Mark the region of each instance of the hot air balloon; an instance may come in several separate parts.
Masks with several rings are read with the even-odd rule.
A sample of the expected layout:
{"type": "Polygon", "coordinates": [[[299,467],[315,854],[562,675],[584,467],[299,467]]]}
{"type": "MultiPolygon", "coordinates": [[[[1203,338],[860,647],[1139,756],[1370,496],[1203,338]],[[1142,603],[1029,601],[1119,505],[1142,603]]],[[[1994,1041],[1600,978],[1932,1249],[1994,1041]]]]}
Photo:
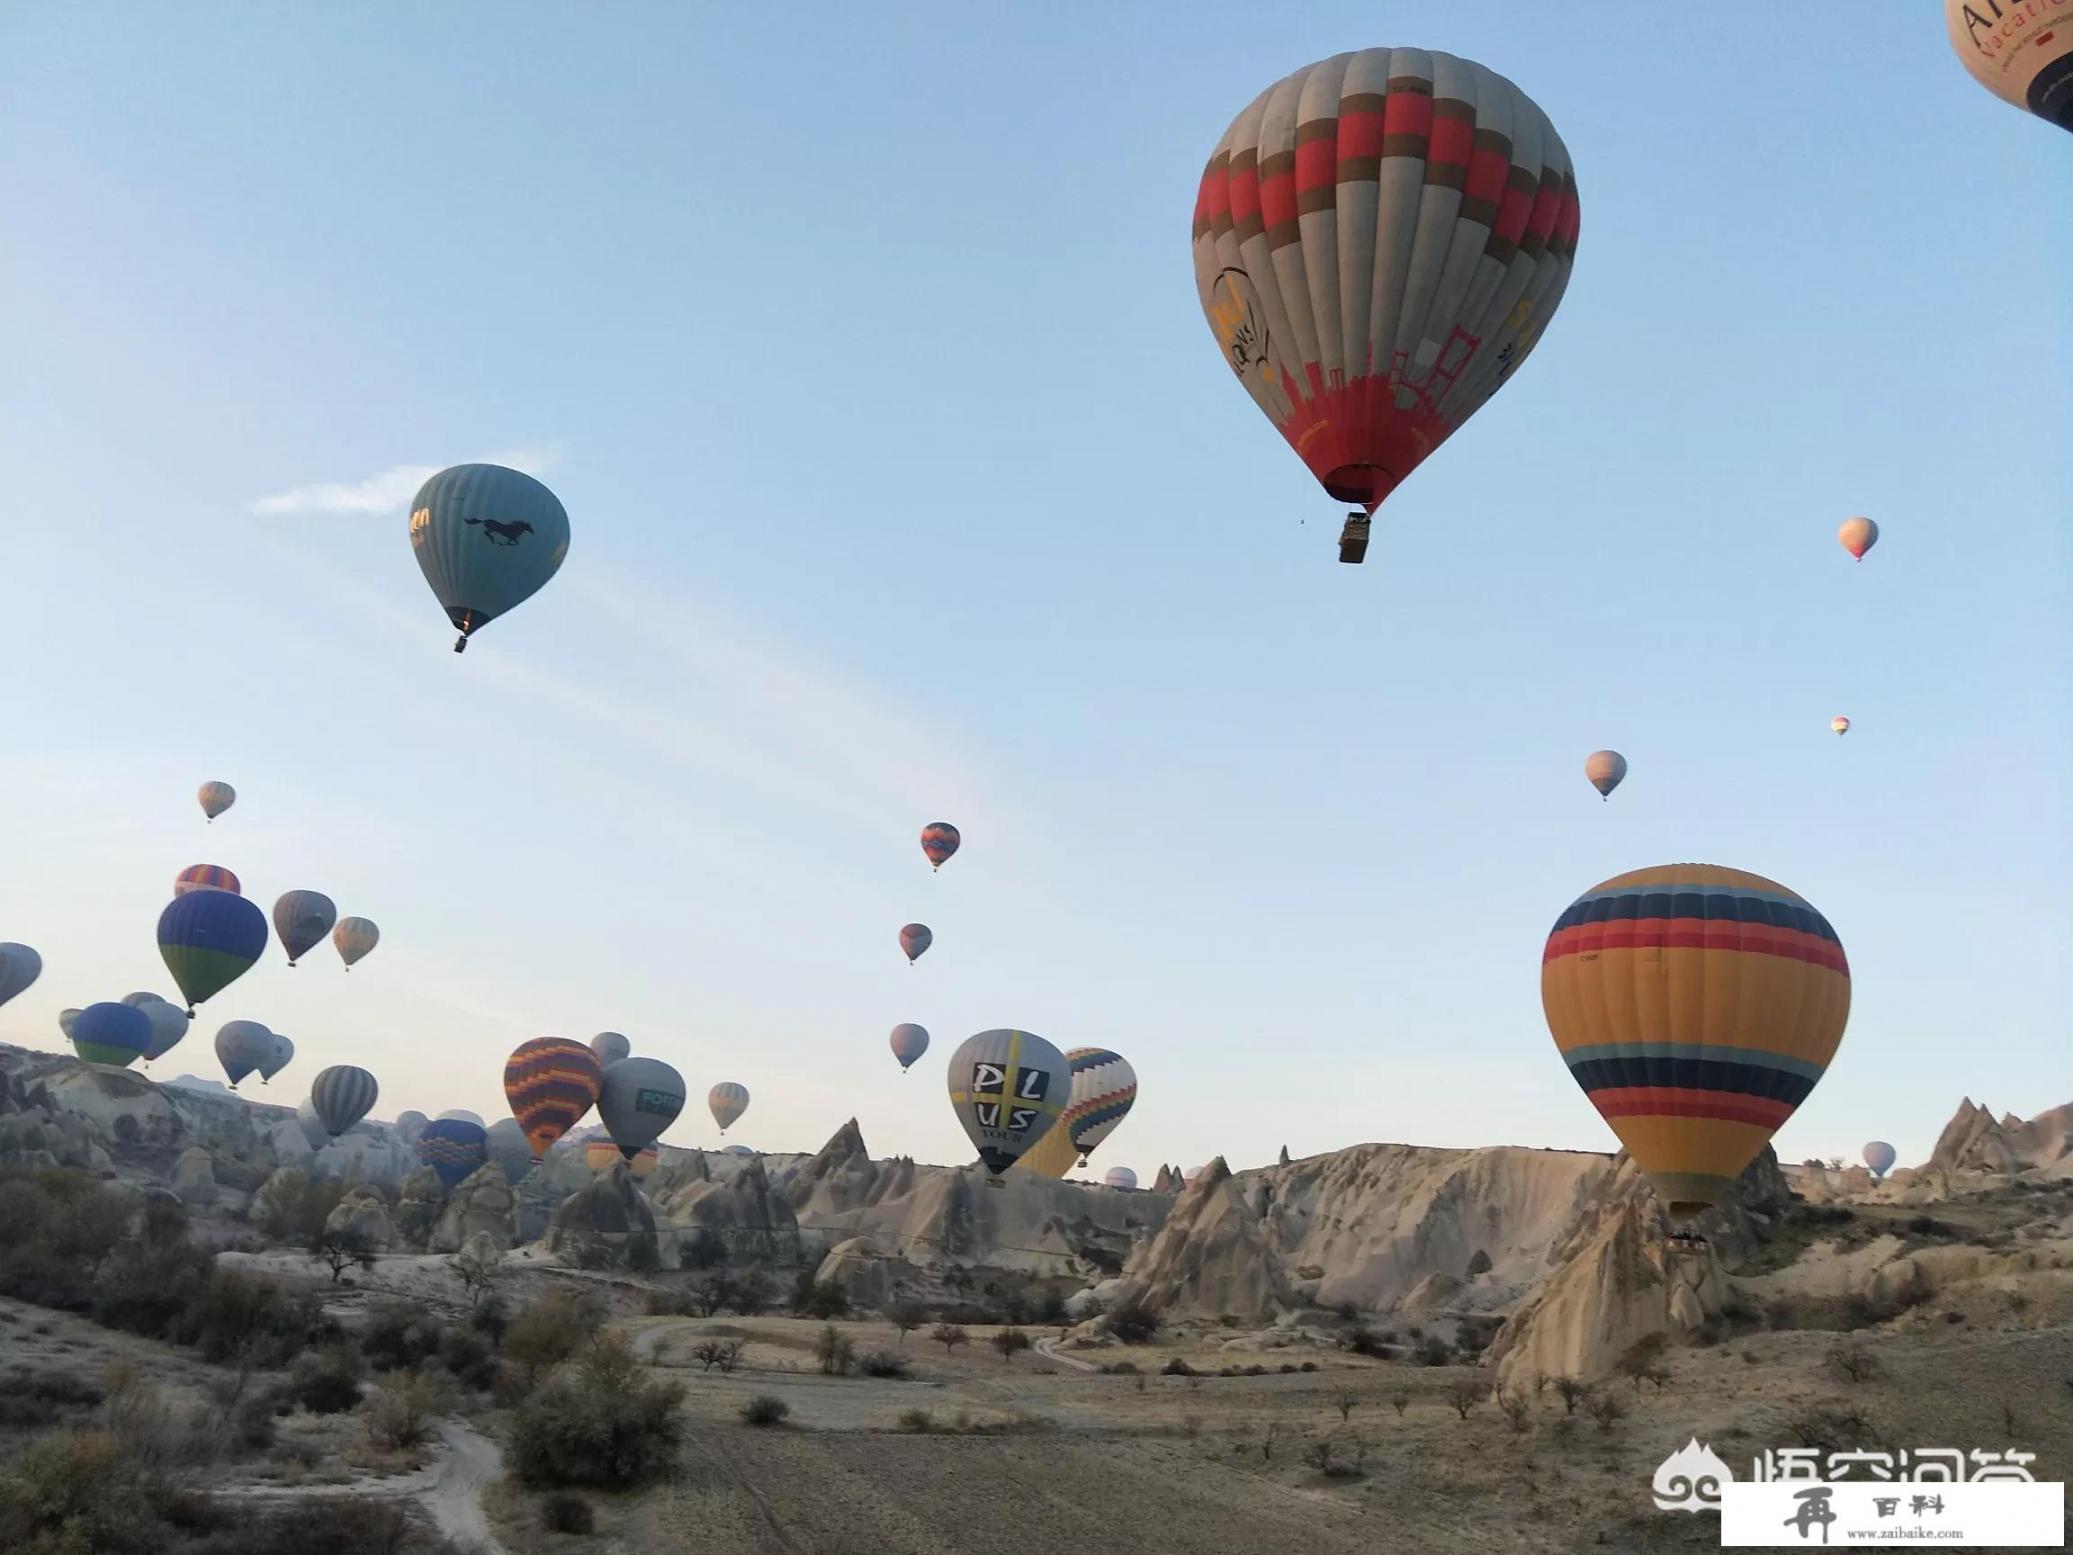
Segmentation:
{"type": "Polygon", "coordinates": [[[329,1138],[336,1139],[366,1117],[378,1098],[378,1085],[374,1076],[365,1069],[351,1065],[335,1065],[321,1071],[313,1082],[310,1095],[311,1107],[329,1138]]]}
{"type": "Polygon", "coordinates": [[[589,1045],[601,1064],[607,1067],[628,1057],[631,1053],[630,1040],[622,1033],[607,1031],[596,1034],[591,1040],[589,1045]]]}
{"type": "Polygon", "coordinates": [[[1591,888],[1558,917],[1544,951],[1541,982],[1545,1016],[1569,1070],[1653,1184],[1675,1223],[1729,1198],[1735,1179],[1812,1090],[1840,1043],[1851,1001],[1847,959],[1832,927],[1806,900],[1765,877],[1713,865],[1675,864],[1625,873],[1591,888]]]}
{"type": "Polygon", "coordinates": [[[1597,750],[1587,757],[1584,770],[1587,779],[1605,800],[1621,782],[1627,773],[1627,763],[1623,755],[1613,749],[1597,750]]]}
{"type": "Polygon", "coordinates": [[[374,922],[363,917],[352,916],[340,919],[332,931],[332,940],[348,971],[377,946],[381,934],[374,922]]]}
{"type": "Polygon", "coordinates": [[[1856,560],[1861,561],[1866,553],[1877,543],[1879,532],[1877,524],[1867,517],[1857,516],[1845,520],[1838,530],[1838,541],[1856,560]]]}
{"type": "Polygon", "coordinates": [[[508,1058],[504,1072],[504,1089],[513,1114],[525,1135],[535,1162],[566,1132],[577,1125],[599,1098],[604,1068],[588,1046],[563,1038],[538,1038],[522,1043],[508,1058]]]}
{"type": "Polygon", "coordinates": [[[968,1037],[952,1056],[948,1068],[949,1097],[991,1180],[997,1180],[1050,1130],[1065,1106],[1070,1088],[1070,1075],[1064,1055],[1041,1037],[1014,1029],[993,1029],[968,1037]]]}
{"type": "Polygon", "coordinates": [[[180,1041],[188,1031],[189,1021],[183,1010],[151,992],[132,992],[121,1002],[143,1010],[151,1024],[152,1038],[143,1056],[147,1063],[156,1060],[180,1041]]]}
{"type": "Polygon", "coordinates": [[[941,865],[957,852],[961,842],[961,836],[957,828],[949,822],[931,822],[923,828],[920,835],[921,846],[933,869],[940,869],[941,865]]]}
{"type": "Polygon", "coordinates": [[[1505,77],[1446,53],[1383,48],[1338,55],[1294,73],[1266,90],[1232,122],[1203,172],[1193,219],[1194,266],[1200,304],[1229,366],[1333,499],[1358,506],[1341,537],[1341,561],[1359,562],[1365,554],[1369,514],[1495,391],[1533,348],[1562,298],[1580,229],[1577,189],[1566,148],[1541,110],[1505,77]]]}
{"type": "Polygon", "coordinates": [[[486,1126],[485,1121],[481,1116],[468,1109],[450,1109],[441,1113],[435,1121],[444,1120],[454,1120],[470,1122],[480,1127],[486,1126]]]}
{"type": "Polygon", "coordinates": [[[1839,736],[1846,735],[1851,726],[1851,720],[1845,716],[1837,716],[1832,718],[1830,726],[1833,732],[1839,736]]]}
{"type": "Polygon", "coordinates": [[[4,1004],[24,991],[36,981],[42,969],[40,954],[29,946],[12,942],[0,942],[0,1004],[4,1004]]]}
{"type": "Polygon", "coordinates": [[[899,931],[899,942],[911,965],[931,946],[933,937],[931,930],[925,925],[910,922],[899,931]]]}
{"type": "Polygon", "coordinates": [[[413,1143],[420,1137],[430,1121],[428,1117],[417,1109],[407,1109],[397,1115],[394,1126],[397,1136],[413,1143]]]}
{"type": "Polygon", "coordinates": [[[77,1007],[70,1007],[59,1011],[58,1022],[62,1033],[68,1040],[72,1037],[77,1018],[83,1012],[77,1007]]]}
{"type": "Polygon", "coordinates": [[[152,1035],[151,1022],[143,1010],[135,1006],[109,1001],[91,1004],[80,1011],[74,1021],[70,1036],[78,1056],[87,1062],[125,1068],[147,1051],[152,1035]]]}
{"type": "Polygon", "coordinates": [[[336,906],[328,896],[314,890],[290,890],[277,899],[273,911],[273,922],[276,935],[288,955],[288,964],[293,967],[298,959],[331,933],[336,920],[336,906]]]}
{"type": "Polygon", "coordinates": [[[597,1105],[600,1120],[623,1156],[629,1159],[656,1141],[682,1111],[688,1097],[684,1082],[677,1069],[653,1057],[625,1057],[605,1067],[597,1105]]]}
{"type": "Polygon", "coordinates": [[[1870,1141],[1863,1146],[1862,1158],[1874,1177],[1882,1179],[1893,1167],[1897,1159],[1897,1153],[1894,1146],[1884,1141],[1870,1141]]]}
{"type": "Polygon", "coordinates": [[[1131,1168],[1118,1166],[1108,1169],[1103,1180],[1105,1186],[1125,1191],[1136,1190],[1138,1183],[1137,1174],[1131,1168]]]}
{"type": "Polygon", "coordinates": [[[420,1160],[432,1169],[442,1185],[450,1191],[486,1164],[489,1158],[488,1134],[480,1123],[452,1117],[442,1117],[428,1123],[416,1139],[416,1150],[420,1160]]]}
{"type": "Polygon", "coordinates": [[[270,1083],[271,1078],[291,1062],[296,1051],[292,1040],[280,1034],[269,1032],[270,1041],[267,1054],[257,1065],[262,1077],[262,1084],[270,1083]]]}
{"type": "Polygon", "coordinates": [[[209,889],[223,890],[233,894],[241,894],[241,883],[235,874],[222,866],[207,864],[196,864],[183,869],[176,875],[173,890],[175,898],[196,890],[209,889]]]}
{"type": "Polygon", "coordinates": [[[722,1082],[711,1087],[708,1097],[709,1110],[723,1134],[745,1112],[750,1100],[749,1092],[744,1086],[733,1082],[722,1082]]]}
{"type": "Polygon", "coordinates": [[[252,1072],[271,1062],[276,1052],[274,1034],[262,1023],[246,1020],[233,1020],[220,1027],[214,1041],[215,1051],[233,1089],[252,1072]]]}
{"type": "Polygon", "coordinates": [[[236,792],[229,783],[212,780],[202,783],[197,793],[198,801],[209,822],[232,807],[236,800],[236,792]]]}
{"type": "Polygon", "coordinates": [[[504,1118],[488,1126],[486,1136],[491,1159],[496,1162],[508,1183],[515,1185],[526,1177],[535,1164],[533,1147],[518,1121],[513,1118],[504,1118]]]}
{"type": "Polygon", "coordinates": [[[1085,1169],[1088,1155],[1119,1125],[1134,1104],[1138,1081],[1129,1062],[1110,1050],[1088,1047],[1069,1049],[1064,1055],[1071,1078],[1067,1102],[1057,1126],[1026,1151],[1019,1163],[1023,1170],[1060,1180],[1075,1164],[1085,1169]]]}
{"type": "Polygon", "coordinates": [[[2063,129],[2073,131],[2073,35],[2058,0],[1945,0],[1947,30],[1954,50],[1971,75],[1996,96],[2063,129]]]}
{"type": "Polygon", "coordinates": [[[732,1144],[722,1147],[721,1153],[743,1157],[750,1157],[760,1153],[753,1148],[738,1144],[732,1144]]]}
{"type": "Polygon", "coordinates": [[[608,1137],[595,1137],[585,1142],[584,1149],[585,1164],[594,1172],[606,1171],[615,1163],[625,1161],[632,1176],[641,1179],[651,1176],[659,1164],[659,1152],[653,1144],[628,1155],[623,1153],[608,1137]]]}
{"type": "Polygon", "coordinates": [[[306,1143],[312,1151],[322,1151],[331,1141],[331,1137],[319,1118],[309,1097],[305,1096],[297,1108],[296,1123],[306,1143]]]}
{"type": "Polygon", "coordinates": [[[521,472],[491,464],[468,464],[445,469],[426,482],[412,502],[409,528],[412,547],[427,582],[459,633],[454,652],[463,652],[472,632],[526,600],[554,576],[566,555],[570,537],[569,520],[561,503],[545,485],[521,472]]]}
{"type": "Polygon", "coordinates": [[[910,1022],[899,1024],[892,1029],[889,1040],[891,1050],[905,1073],[926,1051],[930,1042],[929,1033],[922,1026],[910,1022]]]}
{"type": "Polygon", "coordinates": [[[256,906],[239,895],[221,891],[197,891],[174,899],[160,916],[157,935],[160,952],[188,1004],[186,1012],[193,1019],[195,1005],[206,1000],[248,970],[263,952],[267,937],[266,919],[256,906]]]}

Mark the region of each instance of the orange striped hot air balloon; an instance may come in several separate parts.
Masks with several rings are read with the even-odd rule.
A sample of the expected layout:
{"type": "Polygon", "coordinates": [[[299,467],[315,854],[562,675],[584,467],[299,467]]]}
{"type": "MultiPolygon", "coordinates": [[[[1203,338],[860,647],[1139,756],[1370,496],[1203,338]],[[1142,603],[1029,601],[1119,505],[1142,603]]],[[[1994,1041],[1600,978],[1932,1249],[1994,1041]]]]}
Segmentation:
{"type": "Polygon", "coordinates": [[[957,827],[948,822],[938,821],[927,824],[920,833],[921,846],[933,869],[940,869],[941,865],[956,853],[961,843],[961,835],[957,827]]]}
{"type": "MultiPolygon", "coordinates": [[[[585,1164],[594,1172],[603,1172],[624,1158],[619,1148],[608,1135],[599,1134],[586,1141],[584,1147],[585,1164]]],[[[659,1150],[651,1145],[641,1149],[627,1162],[631,1174],[637,1178],[645,1178],[653,1173],[659,1163],[659,1150]]]]}
{"type": "Polygon", "coordinates": [[[1765,877],[1715,865],[1675,864],[1625,873],[1590,889],[1559,916],[1542,955],[1542,997],[1548,1025],[1571,1072],[1680,1223],[1728,1198],[1737,1177],[1815,1086],[1840,1043],[1850,1007],[1850,978],[1844,952],[1830,924],[1802,898],[1765,877]]]}
{"type": "Polygon", "coordinates": [[[577,1125],[596,1102],[602,1087],[603,1071],[597,1057],[586,1044],[559,1038],[540,1038],[524,1042],[510,1055],[505,1067],[505,1092],[513,1115],[528,1141],[535,1163],[566,1132],[577,1125]]]}

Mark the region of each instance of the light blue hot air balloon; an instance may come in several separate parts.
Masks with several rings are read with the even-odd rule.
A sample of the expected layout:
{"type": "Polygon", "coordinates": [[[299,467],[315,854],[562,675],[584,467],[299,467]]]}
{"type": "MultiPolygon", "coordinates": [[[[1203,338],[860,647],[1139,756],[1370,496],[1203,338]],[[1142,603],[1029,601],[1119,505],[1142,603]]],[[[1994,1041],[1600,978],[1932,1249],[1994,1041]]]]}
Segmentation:
{"type": "Polygon", "coordinates": [[[516,1118],[504,1117],[486,1129],[486,1142],[490,1158],[498,1164],[508,1183],[514,1185],[527,1176],[534,1164],[531,1144],[516,1118]]]}
{"type": "Polygon", "coordinates": [[[312,1083],[309,1105],[330,1139],[336,1139],[366,1117],[378,1098],[378,1085],[373,1075],[363,1068],[351,1065],[336,1065],[321,1071],[312,1083]]]}
{"type": "Polygon", "coordinates": [[[190,1024],[184,1011],[157,994],[141,991],[128,994],[122,1002],[143,1010],[151,1022],[152,1039],[143,1056],[147,1064],[162,1056],[184,1037],[190,1024]]]}
{"type": "Polygon", "coordinates": [[[614,1031],[604,1031],[596,1034],[591,1040],[589,1045],[601,1065],[608,1067],[629,1057],[631,1053],[630,1041],[624,1034],[614,1031]]]}
{"type": "Polygon", "coordinates": [[[1863,1146],[1862,1158],[1875,1178],[1881,1178],[1892,1169],[1897,1159],[1897,1153],[1894,1146],[1884,1141],[1870,1141],[1863,1146]]]}
{"type": "Polygon", "coordinates": [[[445,469],[425,483],[411,504],[409,530],[412,547],[428,584],[460,634],[454,650],[462,653],[472,632],[526,600],[550,580],[563,562],[570,540],[569,520],[561,503],[547,487],[528,475],[496,464],[466,464],[445,469]]]}
{"type": "Polygon", "coordinates": [[[631,1161],[673,1123],[686,1104],[687,1092],[681,1073],[666,1063],[646,1055],[623,1058],[606,1066],[596,1108],[611,1139],[625,1159],[631,1161]]]}
{"type": "Polygon", "coordinates": [[[41,956],[29,946],[11,942],[0,943],[0,1005],[5,1003],[25,990],[37,980],[42,968],[41,956]]]}
{"type": "Polygon", "coordinates": [[[267,1083],[293,1060],[296,1049],[292,1040],[281,1034],[269,1032],[270,1041],[268,1054],[258,1062],[257,1066],[262,1077],[262,1083],[267,1083]]]}
{"type": "Polygon", "coordinates": [[[929,1033],[919,1024],[908,1022],[893,1027],[889,1040],[891,1050],[905,1072],[924,1055],[929,1045],[929,1033]]]}
{"type": "Polygon", "coordinates": [[[276,1037],[263,1023],[246,1020],[233,1020],[220,1027],[215,1039],[215,1051],[233,1089],[248,1075],[274,1059],[276,1037]]]}

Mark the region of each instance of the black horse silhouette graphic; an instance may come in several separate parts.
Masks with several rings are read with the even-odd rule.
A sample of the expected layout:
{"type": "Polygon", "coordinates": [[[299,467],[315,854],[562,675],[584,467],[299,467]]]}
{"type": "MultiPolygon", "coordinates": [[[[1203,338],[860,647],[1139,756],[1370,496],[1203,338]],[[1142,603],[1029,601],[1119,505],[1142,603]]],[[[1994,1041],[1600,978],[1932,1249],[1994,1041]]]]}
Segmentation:
{"type": "Polygon", "coordinates": [[[493,544],[516,547],[521,536],[534,533],[534,527],[527,521],[506,522],[471,518],[464,519],[464,525],[484,528],[486,538],[493,544]]]}

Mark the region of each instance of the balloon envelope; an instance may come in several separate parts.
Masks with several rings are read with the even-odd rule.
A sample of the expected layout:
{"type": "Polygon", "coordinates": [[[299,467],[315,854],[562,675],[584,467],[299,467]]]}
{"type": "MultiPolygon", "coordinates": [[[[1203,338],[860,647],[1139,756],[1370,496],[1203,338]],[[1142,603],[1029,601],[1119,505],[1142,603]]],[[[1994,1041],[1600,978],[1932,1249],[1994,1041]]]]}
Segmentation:
{"type": "Polygon", "coordinates": [[[607,1067],[630,1056],[631,1051],[630,1040],[622,1033],[607,1031],[596,1034],[591,1040],[589,1045],[601,1064],[607,1067]]]}
{"type": "Polygon", "coordinates": [[[220,1027],[213,1046],[233,1089],[249,1074],[272,1060],[276,1051],[274,1034],[262,1023],[246,1020],[234,1020],[220,1027]]]}
{"type": "Polygon", "coordinates": [[[709,1110],[723,1133],[745,1112],[750,1100],[747,1088],[735,1082],[722,1082],[711,1087],[708,1097],[709,1110]]]}
{"type": "Polygon", "coordinates": [[[266,1056],[260,1060],[257,1066],[264,1081],[269,1081],[292,1061],[295,1053],[295,1047],[292,1040],[280,1034],[269,1032],[270,1040],[266,1056]]]}
{"type": "Polygon", "coordinates": [[[580,1122],[599,1098],[604,1070],[588,1046],[568,1039],[542,1038],[523,1042],[508,1058],[504,1072],[505,1092],[514,1117],[524,1133],[534,1160],[538,1160],[561,1136],[580,1122]]]}
{"type": "Polygon", "coordinates": [[[174,896],[178,897],[195,890],[208,889],[224,890],[232,894],[241,894],[241,884],[237,876],[229,870],[220,866],[208,864],[190,865],[176,875],[173,890],[174,896]]]}
{"type": "Polygon", "coordinates": [[[411,545],[428,584],[461,636],[455,651],[464,648],[471,634],[536,593],[559,570],[571,539],[568,517],[561,503],[545,485],[521,472],[497,465],[471,464],[452,467],[433,476],[418,492],[412,504],[409,526],[411,545]]]}
{"type": "Polygon", "coordinates": [[[420,1111],[413,1109],[407,1109],[398,1115],[395,1121],[395,1129],[398,1135],[414,1143],[431,1121],[420,1111]]]}
{"type": "Polygon", "coordinates": [[[378,1097],[378,1085],[374,1076],[365,1069],[350,1065],[337,1065],[321,1071],[312,1084],[310,1102],[316,1116],[330,1137],[335,1139],[366,1117],[378,1097]]]}
{"type": "Polygon", "coordinates": [[[1201,307],[1229,367],[1331,497],[1371,511],[1499,387],[1531,350],[1563,297],[1577,240],[1580,206],[1568,152],[1544,113],[1511,82],[1472,62],[1436,51],[1379,48],[1335,56],[1295,72],[1266,90],[1231,123],[1202,174],[1193,221],[1194,270],[1201,307]]]}
{"type": "Polygon", "coordinates": [[[185,1037],[190,1023],[183,1010],[158,995],[149,993],[131,993],[122,1001],[143,1011],[152,1025],[152,1038],[143,1056],[147,1062],[156,1060],[185,1037]]]}
{"type": "Polygon", "coordinates": [[[1870,1141],[1863,1146],[1862,1159],[1875,1176],[1882,1177],[1891,1170],[1897,1159],[1897,1153],[1894,1146],[1884,1141],[1870,1141]]]}
{"type": "Polygon", "coordinates": [[[80,1011],[72,1024],[71,1039],[79,1056],[88,1062],[120,1067],[127,1066],[145,1053],[151,1041],[152,1029],[150,1020],[143,1010],[135,1006],[112,1001],[91,1004],[80,1011]]]}
{"type": "Polygon", "coordinates": [[[1009,1029],[992,1029],[967,1038],[953,1054],[948,1067],[949,1097],[988,1174],[999,1177],[1052,1128],[1065,1106],[1071,1088],[1066,1057],[1050,1043],[1032,1033],[1009,1029]]]}
{"type": "Polygon", "coordinates": [[[1607,797],[1620,784],[1627,772],[1627,761],[1619,752],[1607,749],[1594,752],[1586,759],[1585,772],[1587,779],[1602,797],[1607,797]]]}
{"type": "Polygon", "coordinates": [[[347,917],[339,920],[332,932],[332,941],[348,970],[377,946],[380,936],[378,927],[370,920],[363,917],[347,917]]]}
{"type": "Polygon", "coordinates": [[[485,1126],[485,1120],[479,1115],[467,1109],[451,1109],[441,1113],[438,1119],[447,1120],[460,1120],[474,1123],[479,1126],[485,1126]]]}
{"type": "Polygon", "coordinates": [[[331,933],[336,920],[336,906],[328,896],[312,890],[291,890],[278,898],[273,908],[273,921],[276,934],[287,953],[290,966],[331,933]]]}
{"type": "Polygon", "coordinates": [[[77,1019],[82,1012],[78,1007],[70,1007],[60,1011],[58,1021],[62,1034],[69,1040],[73,1034],[77,1019]]]}
{"type": "Polygon", "coordinates": [[[681,1074],[669,1064],[648,1056],[623,1058],[605,1067],[598,1102],[599,1117],[618,1150],[629,1159],[644,1147],[653,1144],[678,1116],[686,1104],[687,1092],[681,1074]]]}
{"type": "Polygon", "coordinates": [[[535,1162],[533,1147],[516,1118],[504,1118],[489,1126],[486,1133],[491,1158],[498,1164],[508,1183],[516,1184],[530,1172],[535,1162]]]}
{"type": "Polygon", "coordinates": [[[1830,726],[1833,732],[1839,736],[1847,734],[1851,726],[1851,720],[1845,716],[1832,717],[1830,726]]]}
{"type": "Polygon", "coordinates": [[[174,899],[161,914],[157,934],[160,951],[193,1016],[193,1006],[206,1000],[248,970],[262,954],[268,937],[265,917],[255,905],[239,895],[214,890],[193,892],[174,899]]]}
{"type": "Polygon", "coordinates": [[[1137,1174],[1131,1168],[1118,1166],[1108,1169],[1103,1180],[1105,1185],[1111,1188],[1126,1190],[1134,1190],[1138,1184],[1137,1174]]]}
{"type": "Polygon", "coordinates": [[[1088,1046],[1069,1050],[1064,1054],[1071,1078],[1068,1102],[1060,1117],[1060,1124],[1027,1150],[1020,1162],[1023,1169],[1060,1180],[1076,1165],[1085,1166],[1087,1157],[1123,1120],[1133,1106],[1137,1091],[1137,1076],[1128,1061],[1112,1051],[1088,1046]]]}
{"type": "Polygon", "coordinates": [[[950,823],[939,821],[930,823],[922,829],[920,836],[921,846],[932,867],[938,868],[956,853],[961,843],[961,836],[957,828],[950,823]]]}
{"type": "Polygon", "coordinates": [[[1861,561],[1863,557],[1877,542],[1879,535],[1878,525],[1869,518],[1860,516],[1847,519],[1839,528],[1838,541],[1853,557],[1861,561]]]}
{"type": "Polygon", "coordinates": [[[1838,1047],[1850,1009],[1850,977],[1842,946],[1828,922],[1804,899],[1763,876],[1716,866],[1675,863],[1616,876],[1585,892],[1559,916],[1544,948],[1541,977],[1544,1014],[1570,1072],[1653,1183],[1673,1220],[1684,1220],[1730,1196],[1736,1178],[1811,1091],[1838,1047]]]}
{"type": "Polygon", "coordinates": [[[24,991],[36,981],[42,969],[40,954],[29,946],[12,942],[0,942],[0,1004],[4,1004],[24,991]]]}
{"type": "Polygon", "coordinates": [[[2059,3],[2016,4],[2008,0],[1945,0],[1947,29],[1953,49],[1974,79],[2004,101],[2073,132],[2073,32],[2059,3]]]}
{"type": "Polygon", "coordinates": [[[629,1157],[607,1137],[595,1137],[585,1142],[584,1157],[586,1165],[595,1172],[607,1170],[615,1163],[626,1161],[631,1175],[638,1179],[652,1175],[659,1163],[659,1151],[652,1145],[642,1148],[629,1157]]]}
{"type": "Polygon", "coordinates": [[[927,926],[910,922],[899,931],[899,943],[911,964],[931,946],[933,937],[931,931],[927,926]]]}
{"type": "Polygon", "coordinates": [[[926,1052],[930,1041],[929,1033],[921,1026],[912,1022],[898,1025],[892,1029],[889,1040],[891,1050],[905,1072],[926,1052]]]}
{"type": "Polygon", "coordinates": [[[223,813],[235,803],[236,793],[230,784],[213,780],[201,784],[197,792],[197,799],[207,818],[212,820],[223,813]]]}
{"type": "Polygon", "coordinates": [[[443,1117],[428,1123],[417,1138],[416,1149],[420,1160],[432,1169],[443,1186],[450,1190],[485,1165],[490,1157],[487,1132],[480,1123],[452,1117],[443,1117]]]}

